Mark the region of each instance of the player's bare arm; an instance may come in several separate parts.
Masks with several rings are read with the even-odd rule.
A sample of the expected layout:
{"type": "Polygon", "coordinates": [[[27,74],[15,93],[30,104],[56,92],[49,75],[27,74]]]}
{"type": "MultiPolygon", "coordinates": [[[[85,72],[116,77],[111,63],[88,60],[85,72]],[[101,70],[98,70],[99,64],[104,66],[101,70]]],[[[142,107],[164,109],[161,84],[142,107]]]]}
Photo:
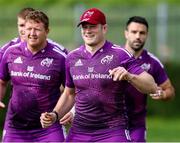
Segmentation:
{"type": "Polygon", "coordinates": [[[58,120],[62,118],[64,115],[70,111],[74,104],[75,93],[74,88],[71,88],[65,87],[65,89],[63,93],[59,99],[53,111],[49,113],[45,112],[47,113],[42,113],[40,118],[41,124],[43,128],[46,128],[50,126],[58,120]]]}
{"type": "Polygon", "coordinates": [[[60,122],[60,124],[64,125],[71,124],[73,120],[73,116],[74,117],[72,112],[71,111],[69,112],[62,117],[64,118],[61,118],[59,122],[60,122]]]}
{"type": "Polygon", "coordinates": [[[0,79],[0,108],[5,108],[5,105],[2,101],[5,95],[7,85],[7,81],[4,81],[0,79]]]}
{"type": "Polygon", "coordinates": [[[152,76],[146,72],[145,71],[138,75],[132,74],[128,72],[125,68],[121,67],[116,67],[118,68],[115,68],[109,71],[110,75],[114,76],[113,77],[114,82],[115,81],[120,80],[126,80],[134,86],[138,90],[143,93],[149,94],[151,93],[155,93],[157,89],[157,86],[152,76]]]}
{"type": "Polygon", "coordinates": [[[151,94],[149,95],[153,98],[151,99],[159,100],[163,100],[167,101],[173,99],[175,95],[175,91],[173,86],[172,85],[170,80],[168,78],[165,82],[160,85],[159,85],[158,89],[155,94],[151,94]]]}

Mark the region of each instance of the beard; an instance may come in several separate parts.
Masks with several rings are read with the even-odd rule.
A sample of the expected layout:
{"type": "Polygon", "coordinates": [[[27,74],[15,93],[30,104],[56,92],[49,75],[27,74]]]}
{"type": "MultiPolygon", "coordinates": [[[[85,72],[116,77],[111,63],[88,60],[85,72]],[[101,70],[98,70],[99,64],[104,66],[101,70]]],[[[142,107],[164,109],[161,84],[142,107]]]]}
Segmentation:
{"type": "Polygon", "coordinates": [[[132,43],[131,45],[130,43],[130,47],[135,51],[136,51],[136,52],[141,50],[142,49],[143,49],[145,43],[138,44],[138,46],[136,43],[136,45],[132,43]]]}
{"type": "Polygon", "coordinates": [[[134,52],[135,50],[136,52],[141,50],[141,48],[142,50],[144,45],[142,45],[137,48],[133,48],[134,52]]]}

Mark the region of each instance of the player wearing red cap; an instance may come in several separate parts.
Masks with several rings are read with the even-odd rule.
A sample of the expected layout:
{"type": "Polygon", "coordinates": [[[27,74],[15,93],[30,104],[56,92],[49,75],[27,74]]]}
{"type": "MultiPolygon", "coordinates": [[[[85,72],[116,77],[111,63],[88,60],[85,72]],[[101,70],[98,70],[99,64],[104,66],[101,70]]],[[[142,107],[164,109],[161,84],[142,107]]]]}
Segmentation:
{"type": "Polygon", "coordinates": [[[136,63],[135,59],[124,49],[106,40],[105,36],[107,31],[107,27],[105,15],[98,9],[93,8],[84,12],[80,19],[78,26],[81,26],[81,32],[84,44],[68,54],[66,61],[66,87],[61,97],[55,107],[53,112],[47,113],[42,113],[41,118],[41,123],[44,128],[51,126],[59,118],[60,118],[71,109],[75,102],[75,116],[66,141],[69,142],[124,142],[130,141],[127,129],[126,131],[127,121],[125,99],[125,91],[127,83],[129,82],[139,90],[145,93],[154,93],[156,89],[156,85],[152,77],[141,69],[136,63]]]}

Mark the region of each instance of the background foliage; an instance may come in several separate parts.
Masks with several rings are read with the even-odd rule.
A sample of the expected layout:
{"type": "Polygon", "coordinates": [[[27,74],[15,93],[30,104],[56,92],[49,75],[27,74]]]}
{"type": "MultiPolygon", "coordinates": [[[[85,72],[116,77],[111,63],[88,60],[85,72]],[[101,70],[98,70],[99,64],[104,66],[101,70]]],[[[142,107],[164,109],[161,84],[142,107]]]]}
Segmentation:
{"type": "MultiPolygon", "coordinates": [[[[97,7],[102,9],[107,15],[107,19],[109,27],[109,31],[107,36],[109,40],[110,40],[117,44],[121,43],[122,44],[124,43],[123,32],[125,23],[128,17],[136,14],[137,15],[145,16],[149,22],[150,26],[150,33],[149,38],[146,45],[150,51],[152,51],[155,55],[160,56],[161,53],[166,52],[172,56],[168,56],[166,60],[162,59],[164,63],[169,76],[176,90],[176,96],[173,101],[167,102],[155,101],[149,98],[148,101],[148,141],[180,141],[180,135],[178,139],[178,134],[180,134],[180,123],[179,117],[180,117],[179,111],[180,99],[179,95],[180,93],[180,76],[179,72],[180,70],[179,57],[180,48],[176,45],[180,45],[180,41],[179,20],[180,14],[179,10],[180,2],[179,0],[126,0],[128,1],[122,0],[11,0],[10,5],[9,2],[10,1],[0,0],[0,45],[2,45],[11,39],[17,36],[16,19],[16,15],[22,7],[33,7],[37,9],[43,10],[49,16],[50,20],[50,32],[49,37],[54,40],[58,42],[63,44],[67,49],[71,50],[75,48],[82,42],[80,37],[79,30],[76,26],[81,11],[82,11],[86,8],[93,7],[97,7]],[[158,52],[156,31],[157,29],[157,17],[156,19],[157,5],[160,3],[166,3],[169,7],[169,18],[167,22],[168,26],[167,46],[169,47],[170,51],[162,51],[158,52]]],[[[2,132],[3,123],[5,115],[6,110],[0,110],[0,129],[2,132]]],[[[8,103],[9,95],[9,88],[5,100],[6,105],[8,103]]],[[[0,134],[1,137],[1,131],[0,134]]]]}

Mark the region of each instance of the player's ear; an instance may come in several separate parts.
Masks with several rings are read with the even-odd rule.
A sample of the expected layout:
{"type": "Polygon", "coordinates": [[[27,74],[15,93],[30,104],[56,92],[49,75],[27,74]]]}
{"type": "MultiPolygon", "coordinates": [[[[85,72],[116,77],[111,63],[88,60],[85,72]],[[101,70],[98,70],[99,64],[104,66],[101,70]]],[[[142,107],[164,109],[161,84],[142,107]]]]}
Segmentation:
{"type": "Polygon", "coordinates": [[[103,25],[102,25],[104,33],[107,33],[108,27],[108,26],[109,25],[105,24],[103,25]]]}
{"type": "Polygon", "coordinates": [[[49,33],[50,29],[48,29],[50,28],[46,29],[47,35],[49,33]]]}
{"type": "Polygon", "coordinates": [[[128,32],[126,28],[124,31],[124,35],[127,40],[128,34],[128,32]]]}

